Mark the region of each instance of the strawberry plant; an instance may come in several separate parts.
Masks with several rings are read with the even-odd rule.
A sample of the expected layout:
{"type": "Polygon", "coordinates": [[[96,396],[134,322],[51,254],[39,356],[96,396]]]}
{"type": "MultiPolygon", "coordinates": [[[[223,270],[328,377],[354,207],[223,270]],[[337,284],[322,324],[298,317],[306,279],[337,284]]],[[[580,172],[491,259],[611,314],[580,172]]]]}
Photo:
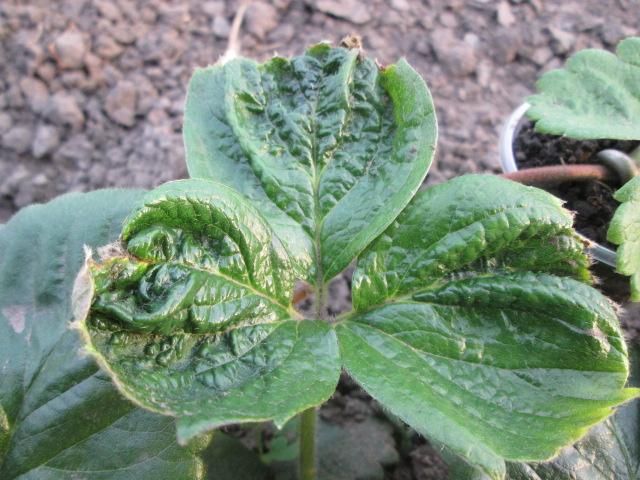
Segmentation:
{"type": "Polygon", "coordinates": [[[343,369],[391,413],[492,479],[505,478],[508,461],[547,460],[613,413],[614,407],[638,395],[638,389],[627,387],[628,355],[616,313],[609,301],[589,285],[591,277],[581,241],[560,201],[543,191],[489,175],[467,175],[418,192],[433,159],[437,134],[434,105],[423,79],[404,61],[382,68],[356,50],[318,45],[292,60],[276,57],[263,64],[240,58],[198,70],[190,81],[183,128],[190,179],[170,182],[148,192],[116,190],[71,195],[20,211],[0,232],[0,364],[2,368],[0,440],[1,478],[58,478],[73,474],[86,478],[201,478],[218,473],[210,452],[220,438],[210,431],[229,424],[272,421],[279,427],[298,415],[300,478],[316,479],[316,408],[332,395],[343,369]],[[327,283],[353,262],[353,310],[335,318],[327,312],[327,283]],[[296,280],[308,283],[314,291],[314,313],[302,314],[292,303],[296,280]],[[89,356],[78,357],[79,334],[67,326],[72,317],[89,356]],[[113,456],[114,445],[121,446],[124,454],[113,456]]]}
{"type": "MultiPolygon", "coordinates": [[[[620,42],[615,54],[597,49],[587,49],[574,54],[562,68],[545,73],[536,84],[538,92],[526,99],[530,106],[525,113],[535,124],[536,131],[546,134],[560,135],[579,140],[590,140],[603,139],[640,141],[640,37],[631,37],[620,42]]],[[[622,204],[610,221],[607,240],[621,246],[617,249],[616,268],[618,272],[631,277],[631,300],[640,301],[640,286],[638,282],[640,256],[637,245],[640,241],[640,223],[633,211],[637,206],[638,180],[632,178],[638,174],[638,158],[640,148],[628,156],[615,151],[605,150],[597,155],[600,165],[565,165],[523,170],[510,176],[529,183],[568,180],[593,180],[626,183],[613,197],[622,204]]]]}

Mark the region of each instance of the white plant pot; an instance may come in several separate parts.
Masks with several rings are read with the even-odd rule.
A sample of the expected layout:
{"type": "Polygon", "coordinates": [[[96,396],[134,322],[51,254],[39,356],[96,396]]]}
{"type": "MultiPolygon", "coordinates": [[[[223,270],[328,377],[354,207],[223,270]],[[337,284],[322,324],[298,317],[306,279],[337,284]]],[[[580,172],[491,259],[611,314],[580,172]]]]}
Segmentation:
{"type": "MultiPolygon", "coordinates": [[[[500,134],[499,147],[500,163],[503,172],[507,173],[514,172],[518,170],[513,148],[514,142],[523,124],[525,113],[530,106],[528,103],[524,103],[512,112],[503,126],[500,134]]],[[[590,254],[596,260],[612,267],[616,267],[616,252],[597,243],[581,235],[586,243],[590,254]]]]}

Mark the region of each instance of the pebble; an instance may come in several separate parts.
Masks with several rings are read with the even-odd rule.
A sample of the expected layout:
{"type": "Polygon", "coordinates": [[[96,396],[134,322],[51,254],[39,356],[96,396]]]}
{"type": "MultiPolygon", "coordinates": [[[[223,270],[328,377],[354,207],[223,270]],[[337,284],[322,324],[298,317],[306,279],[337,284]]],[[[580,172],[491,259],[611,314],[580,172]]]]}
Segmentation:
{"type": "Polygon", "coordinates": [[[432,32],[431,37],[432,45],[439,61],[453,76],[462,77],[470,74],[474,72],[477,64],[477,60],[473,46],[455,37],[450,29],[438,28],[432,32]]]}
{"type": "Polygon", "coordinates": [[[10,128],[12,123],[12,119],[10,115],[8,113],[4,112],[0,112],[0,134],[5,132],[10,128]]]}
{"type": "Polygon", "coordinates": [[[212,32],[216,37],[226,39],[229,35],[230,31],[230,27],[231,27],[229,22],[226,18],[221,15],[218,15],[214,17],[212,25],[212,32]]]}
{"type": "Polygon", "coordinates": [[[61,91],[52,96],[46,111],[47,116],[54,124],[71,126],[75,131],[81,128],[84,122],[84,115],[75,98],[67,92],[61,91]]]}
{"type": "Polygon", "coordinates": [[[123,49],[111,36],[104,34],[100,34],[97,38],[95,42],[94,50],[98,56],[102,58],[107,60],[111,60],[117,57],[122,53],[123,49]]]}
{"type": "Polygon", "coordinates": [[[69,29],[55,39],[52,50],[54,57],[61,69],[73,69],[82,67],[84,56],[88,50],[83,36],[80,31],[73,29],[69,29]]]}
{"type": "Polygon", "coordinates": [[[99,0],[97,1],[93,1],[100,14],[103,17],[113,21],[119,20],[123,16],[116,2],[108,0],[99,0]]]}
{"type": "Polygon", "coordinates": [[[410,10],[411,6],[407,0],[391,0],[390,3],[391,7],[395,9],[396,10],[404,12],[410,10]]]}
{"type": "Polygon", "coordinates": [[[500,25],[507,27],[513,25],[516,21],[515,17],[508,2],[506,1],[502,1],[498,4],[496,13],[497,15],[497,20],[500,25]]]}
{"type": "Polygon", "coordinates": [[[570,51],[575,43],[575,35],[569,32],[553,27],[549,27],[549,31],[551,34],[554,41],[552,46],[554,47],[554,51],[559,54],[564,54],[570,51]]]}
{"type": "Polygon", "coordinates": [[[2,146],[19,154],[26,153],[30,147],[33,134],[32,130],[29,126],[23,125],[16,125],[9,129],[2,137],[2,146]]]}
{"type": "Polygon", "coordinates": [[[131,81],[122,80],[110,91],[105,100],[104,108],[106,113],[110,119],[119,124],[126,127],[132,127],[135,123],[137,94],[135,85],[131,81]]]}
{"type": "Polygon", "coordinates": [[[279,15],[277,9],[268,3],[262,2],[253,2],[247,9],[245,16],[245,25],[248,32],[260,39],[264,38],[270,31],[276,28],[279,22],[279,15]]]}
{"type": "Polygon", "coordinates": [[[225,1],[205,1],[200,6],[201,10],[207,15],[211,17],[219,16],[223,16],[225,11],[225,1]]]}
{"type": "Polygon", "coordinates": [[[54,151],[59,144],[60,140],[58,129],[50,125],[42,124],[38,126],[31,148],[32,153],[35,158],[40,158],[54,151]]]}
{"type": "Polygon", "coordinates": [[[310,5],[315,7],[318,10],[329,15],[343,19],[357,25],[362,25],[368,23],[371,19],[368,6],[360,0],[319,0],[315,2],[309,2],[310,5]]]}
{"type": "Polygon", "coordinates": [[[40,80],[32,77],[25,77],[20,82],[20,87],[28,105],[34,113],[40,113],[44,112],[48,105],[49,101],[49,93],[46,84],[40,80]]]}

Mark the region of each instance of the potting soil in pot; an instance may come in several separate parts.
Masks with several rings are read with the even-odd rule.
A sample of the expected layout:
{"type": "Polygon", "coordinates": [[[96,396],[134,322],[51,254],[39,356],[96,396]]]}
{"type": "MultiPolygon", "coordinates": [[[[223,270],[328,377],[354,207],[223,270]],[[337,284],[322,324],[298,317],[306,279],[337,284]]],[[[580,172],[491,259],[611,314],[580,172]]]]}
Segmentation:
{"type": "MultiPolygon", "coordinates": [[[[640,142],[607,140],[578,140],[535,132],[530,121],[523,125],[514,142],[514,155],[519,169],[533,168],[547,165],[593,163],[592,157],[601,150],[612,148],[627,152],[632,151],[640,142]]],[[[551,193],[566,201],[565,207],[576,213],[575,226],[579,232],[598,243],[615,250],[615,246],[606,241],[606,236],[609,223],[619,203],[612,196],[621,185],[617,183],[607,183],[599,181],[588,181],[586,182],[571,182],[546,189],[551,193]]]]}

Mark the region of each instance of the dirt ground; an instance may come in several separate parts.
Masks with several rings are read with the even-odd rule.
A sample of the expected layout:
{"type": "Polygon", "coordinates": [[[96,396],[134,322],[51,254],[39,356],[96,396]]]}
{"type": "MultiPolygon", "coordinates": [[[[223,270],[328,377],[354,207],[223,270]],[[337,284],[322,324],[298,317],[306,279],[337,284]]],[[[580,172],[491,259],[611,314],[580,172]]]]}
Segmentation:
{"type": "MultiPolygon", "coordinates": [[[[187,82],[194,67],[213,63],[225,50],[231,22],[239,2],[214,0],[170,1],[148,0],[1,0],[0,11],[0,223],[5,222],[17,209],[71,191],[84,191],[109,186],[150,188],[162,182],[186,176],[181,131],[183,105],[187,82]]],[[[640,6],[636,0],[444,0],[276,0],[255,2],[248,10],[241,32],[242,54],[263,60],[276,52],[282,55],[297,54],[306,46],[325,39],[336,43],[347,34],[361,35],[366,52],[386,65],[404,56],[425,77],[435,100],[440,130],[437,160],[426,181],[434,184],[461,173],[498,170],[497,139],[504,118],[532,91],[535,80],[543,72],[561,65],[567,55],[587,47],[613,49],[621,38],[638,33],[640,6]]],[[[446,468],[425,442],[416,439],[412,450],[395,470],[386,473],[389,479],[447,479],[446,468]]],[[[335,287],[337,311],[350,301],[348,280],[342,278],[335,287]]],[[[361,392],[344,404],[362,401],[361,392]]]]}

